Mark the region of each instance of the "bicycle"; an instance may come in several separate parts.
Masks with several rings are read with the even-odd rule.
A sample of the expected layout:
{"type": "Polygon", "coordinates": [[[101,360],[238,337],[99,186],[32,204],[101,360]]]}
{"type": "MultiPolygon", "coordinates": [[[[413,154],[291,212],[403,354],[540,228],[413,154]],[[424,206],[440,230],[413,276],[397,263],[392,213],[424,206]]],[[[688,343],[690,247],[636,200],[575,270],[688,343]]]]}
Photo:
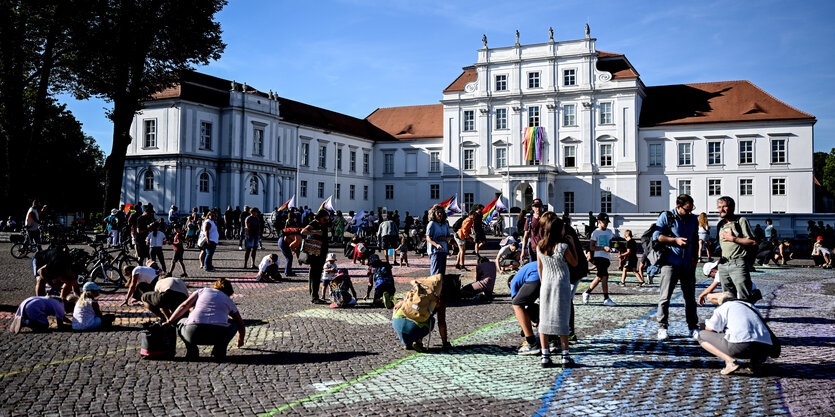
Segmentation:
{"type": "Polygon", "coordinates": [[[10,236],[10,239],[13,243],[10,249],[11,255],[16,259],[26,258],[29,253],[35,253],[39,251],[39,244],[32,241],[28,232],[24,230],[23,234],[15,234],[10,236]]]}
{"type": "Polygon", "coordinates": [[[92,243],[88,245],[93,248],[95,252],[94,256],[87,254],[87,258],[85,264],[85,273],[78,276],[79,285],[83,285],[83,283],[88,281],[95,282],[100,284],[103,292],[109,293],[113,293],[126,282],[122,274],[120,269],[114,266],[115,259],[105,247],[104,243],[92,243]]]}

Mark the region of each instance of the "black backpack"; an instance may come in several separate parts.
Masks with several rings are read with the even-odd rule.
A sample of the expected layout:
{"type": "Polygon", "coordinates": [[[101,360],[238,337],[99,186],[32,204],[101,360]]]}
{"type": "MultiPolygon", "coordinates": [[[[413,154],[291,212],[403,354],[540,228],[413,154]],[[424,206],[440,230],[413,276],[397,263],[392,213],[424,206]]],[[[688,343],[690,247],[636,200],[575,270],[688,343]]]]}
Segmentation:
{"type": "MultiPolygon", "coordinates": [[[[658,228],[656,223],[653,223],[641,236],[641,245],[646,258],[649,261],[650,265],[656,266],[662,264],[669,249],[668,246],[659,242],[653,242],[652,238],[654,233],[658,228]]],[[[668,226],[674,221],[674,215],[669,211],[665,211],[665,213],[668,226]]],[[[669,231],[667,231],[666,235],[669,235],[669,231]]],[[[663,230],[662,233],[666,233],[663,230]]]]}
{"type": "MultiPolygon", "coordinates": [[[[573,239],[574,243],[574,247],[576,252],[577,264],[573,267],[569,265],[570,281],[573,284],[585,277],[589,274],[589,264],[587,259],[583,252],[581,243],[575,233],[566,234],[567,239],[573,239]]],[[[572,230],[574,228],[568,228],[572,230]]]]}
{"type": "Polygon", "coordinates": [[[454,232],[457,232],[462,226],[464,220],[466,216],[462,216],[453,224],[452,228],[454,232]]]}

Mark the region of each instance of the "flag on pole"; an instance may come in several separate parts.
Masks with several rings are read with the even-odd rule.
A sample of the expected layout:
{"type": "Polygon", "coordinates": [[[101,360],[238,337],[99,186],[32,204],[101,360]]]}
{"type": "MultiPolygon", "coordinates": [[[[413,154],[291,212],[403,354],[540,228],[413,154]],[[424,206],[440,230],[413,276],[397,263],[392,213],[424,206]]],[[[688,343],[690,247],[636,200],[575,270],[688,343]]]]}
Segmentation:
{"type": "Polygon", "coordinates": [[[482,209],[483,217],[484,221],[491,222],[497,215],[503,211],[507,211],[507,209],[504,205],[501,200],[501,194],[499,196],[482,209]]]}
{"type": "Polygon", "coordinates": [[[126,204],[124,210],[125,214],[127,214],[134,210],[134,204],[126,204]]]}
{"type": "Polygon", "coordinates": [[[541,160],[542,145],[544,134],[544,128],[540,126],[534,127],[525,127],[523,133],[523,145],[522,150],[524,159],[528,161],[541,160]]]}
{"type": "Polygon", "coordinates": [[[457,201],[457,193],[448,199],[438,204],[440,206],[446,209],[447,216],[456,213],[461,213],[462,210],[460,208],[457,201]]]}
{"type": "Polygon", "coordinates": [[[335,213],[336,210],[334,208],[332,204],[332,198],[333,196],[331,195],[322,203],[317,211],[320,210],[324,209],[331,213],[335,213]]]}
{"type": "Polygon", "coordinates": [[[295,197],[294,195],[291,199],[286,202],[281,206],[279,207],[278,212],[280,213],[286,210],[288,210],[292,208],[295,208],[295,197]]]}

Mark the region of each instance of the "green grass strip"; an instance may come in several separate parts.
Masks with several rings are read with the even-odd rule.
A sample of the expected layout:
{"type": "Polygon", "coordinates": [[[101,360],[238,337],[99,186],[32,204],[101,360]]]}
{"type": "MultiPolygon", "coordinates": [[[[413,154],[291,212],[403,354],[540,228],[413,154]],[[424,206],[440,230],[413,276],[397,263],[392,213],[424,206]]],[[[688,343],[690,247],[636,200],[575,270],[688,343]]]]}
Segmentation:
{"type": "MultiPolygon", "coordinates": [[[[332,394],[357,383],[395,367],[405,361],[424,355],[424,353],[416,353],[400,359],[374,370],[353,380],[337,385],[326,391],[301,399],[258,415],[260,417],[269,417],[301,404],[332,394]]],[[[511,316],[510,318],[486,325],[468,334],[453,340],[455,343],[509,321],[515,320],[515,316],[511,316]]]]}

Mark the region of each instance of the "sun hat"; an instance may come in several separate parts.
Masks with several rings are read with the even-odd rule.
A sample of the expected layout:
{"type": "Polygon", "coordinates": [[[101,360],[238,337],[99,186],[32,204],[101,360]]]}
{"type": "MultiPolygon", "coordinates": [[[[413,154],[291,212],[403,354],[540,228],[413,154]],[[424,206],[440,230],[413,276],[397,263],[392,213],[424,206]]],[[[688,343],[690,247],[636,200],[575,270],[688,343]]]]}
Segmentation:
{"type": "Polygon", "coordinates": [[[331,261],[331,260],[335,261],[336,259],[335,253],[331,252],[329,254],[328,252],[326,259],[327,261],[331,261]]]}
{"type": "Polygon", "coordinates": [[[111,211],[111,215],[116,215],[118,212],[118,210],[116,209],[112,209],[111,211]]]}
{"type": "Polygon", "coordinates": [[[82,289],[84,292],[91,291],[100,291],[101,287],[97,284],[94,282],[88,282],[83,285],[82,289]]]}
{"type": "Polygon", "coordinates": [[[704,264],[703,269],[703,273],[705,276],[709,276],[710,272],[715,268],[717,268],[719,263],[717,262],[709,262],[704,264]]]}

